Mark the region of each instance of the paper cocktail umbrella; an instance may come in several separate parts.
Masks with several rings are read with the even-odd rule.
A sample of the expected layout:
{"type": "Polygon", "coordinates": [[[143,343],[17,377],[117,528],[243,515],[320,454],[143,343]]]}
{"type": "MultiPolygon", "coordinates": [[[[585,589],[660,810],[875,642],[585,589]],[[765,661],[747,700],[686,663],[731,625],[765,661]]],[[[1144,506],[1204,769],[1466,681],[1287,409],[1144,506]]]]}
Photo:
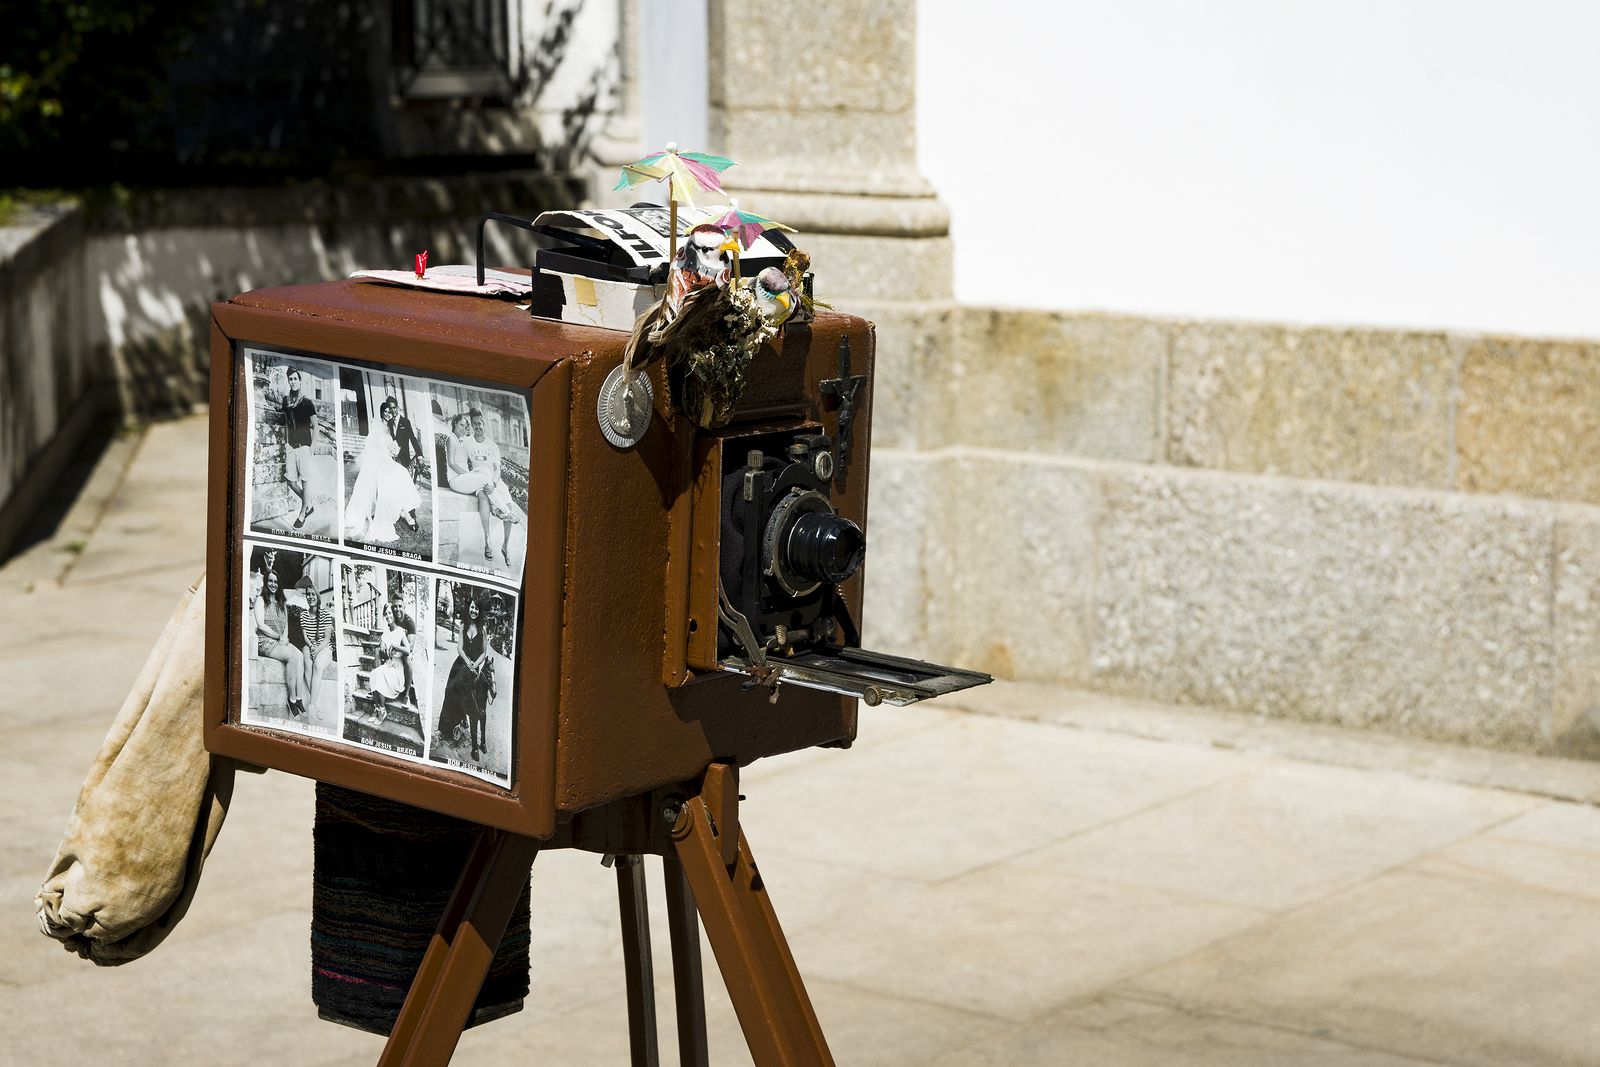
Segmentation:
{"type": "MultiPolygon", "coordinates": [[[[795,232],[792,227],[756,213],[740,210],[738,198],[731,198],[727,212],[711,223],[737,239],[739,245],[747,250],[758,236],[768,230],[795,232]]],[[[740,278],[738,248],[734,250],[733,273],[736,281],[740,278]]]]}
{"type": "Polygon", "coordinates": [[[670,215],[670,259],[676,257],[677,211],[679,203],[693,207],[695,192],[722,191],[719,174],[735,163],[725,157],[697,152],[679,152],[675,142],[669,142],[664,149],[623,166],[615,190],[631,188],[648,181],[666,180],[668,184],[670,215]]]}
{"type": "Polygon", "coordinates": [[[714,220],[713,224],[737,236],[743,248],[748,249],[757,237],[767,230],[775,230],[795,232],[794,228],[757,213],[741,210],[739,206],[739,202],[736,198],[729,201],[729,209],[726,214],[714,220]]]}

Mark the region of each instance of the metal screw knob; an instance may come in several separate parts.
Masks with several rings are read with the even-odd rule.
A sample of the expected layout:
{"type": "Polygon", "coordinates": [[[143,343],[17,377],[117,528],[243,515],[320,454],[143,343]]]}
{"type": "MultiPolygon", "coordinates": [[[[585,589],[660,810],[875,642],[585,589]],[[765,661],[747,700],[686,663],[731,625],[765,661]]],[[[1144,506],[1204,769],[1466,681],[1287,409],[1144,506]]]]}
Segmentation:
{"type": "Polygon", "coordinates": [[[676,798],[670,798],[663,803],[661,811],[664,822],[670,827],[675,826],[680,818],[683,807],[683,800],[676,798]]]}

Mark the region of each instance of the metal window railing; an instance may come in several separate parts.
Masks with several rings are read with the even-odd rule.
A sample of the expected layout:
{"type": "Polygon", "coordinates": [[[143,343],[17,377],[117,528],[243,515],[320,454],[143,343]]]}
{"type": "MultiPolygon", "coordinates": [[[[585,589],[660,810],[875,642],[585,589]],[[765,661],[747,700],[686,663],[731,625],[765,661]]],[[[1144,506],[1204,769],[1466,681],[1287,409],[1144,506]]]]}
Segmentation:
{"type": "Polygon", "coordinates": [[[392,62],[398,95],[409,100],[486,99],[508,102],[515,92],[508,0],[392,0],[392,62]]]}

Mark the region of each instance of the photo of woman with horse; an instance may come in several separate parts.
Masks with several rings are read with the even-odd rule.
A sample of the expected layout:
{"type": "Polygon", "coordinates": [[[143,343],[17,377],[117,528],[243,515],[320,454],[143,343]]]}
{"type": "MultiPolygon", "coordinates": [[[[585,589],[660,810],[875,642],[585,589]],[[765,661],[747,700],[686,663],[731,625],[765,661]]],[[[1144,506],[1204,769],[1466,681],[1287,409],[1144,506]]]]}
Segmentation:
{"type": "Polygon", "coordinates": [[[465,583],[440,582],[452,586],[448,596],[437,597],[437,610],[443,614],[453,610],[456,618],[437,618],[434,630],[437,649],[434,694],[438,705],[428,758],[508,785],[510,773],[511,695],[511,664],[504,653],[511,648],[509,626],[515,617],[513,596],[465,583]]]}

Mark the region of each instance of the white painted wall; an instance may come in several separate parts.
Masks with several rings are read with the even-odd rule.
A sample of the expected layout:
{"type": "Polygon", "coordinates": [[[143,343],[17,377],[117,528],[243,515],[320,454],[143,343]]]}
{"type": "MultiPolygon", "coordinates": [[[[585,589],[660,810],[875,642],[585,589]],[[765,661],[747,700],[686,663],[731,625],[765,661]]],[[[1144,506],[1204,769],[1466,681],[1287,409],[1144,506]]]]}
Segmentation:
{"type": "Polygon", "coordinates": [[[991,0],[980,8],[957,0],[919,0],[918,136],[920,164],[953,212],[956,293],[961,302],[1332,323],[1439,327],[1600,336],[1600,6],[1571,0],[1495,3],[1478,0],[1349,0],[1339,4],[1270,0],[1139,0],[1058,3],[991,0]],[[1045,230],[1030,229],[1043,210],[1055,217],[1045,230]]]}

